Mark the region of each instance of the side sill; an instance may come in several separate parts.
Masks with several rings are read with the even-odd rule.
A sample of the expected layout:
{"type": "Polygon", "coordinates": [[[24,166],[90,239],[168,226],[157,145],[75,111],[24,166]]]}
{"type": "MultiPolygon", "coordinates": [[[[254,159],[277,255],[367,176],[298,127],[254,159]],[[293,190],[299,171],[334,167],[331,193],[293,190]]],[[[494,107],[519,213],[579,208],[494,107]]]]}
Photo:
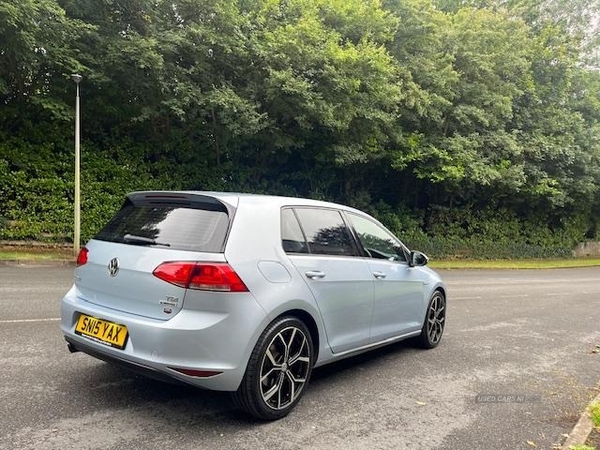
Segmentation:
{"type": "Polygon", "coordinates": [[[344,351],[344,352],[332,354],[331,358],[324,361],[318,361],[313,367],[319,367],[331,363],[372,350],[407,339],[420,335],[421,330],[417,330],[412,332],[392,337],[373,343],[362,346],[358,348],[344,351]]]}

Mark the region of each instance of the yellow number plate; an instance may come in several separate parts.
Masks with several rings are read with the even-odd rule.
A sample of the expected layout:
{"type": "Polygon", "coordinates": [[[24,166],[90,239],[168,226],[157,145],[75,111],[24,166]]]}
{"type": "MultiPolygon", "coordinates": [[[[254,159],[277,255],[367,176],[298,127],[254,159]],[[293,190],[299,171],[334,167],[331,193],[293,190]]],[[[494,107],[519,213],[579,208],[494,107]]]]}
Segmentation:
{"type": "Polygon", "coordinates": [[[75,328],[75,333],[77,334],[108,346],[120,349],[124,349],[128,336],[128,331],[126,326],[82,314],[81,314],[75,328]]]}

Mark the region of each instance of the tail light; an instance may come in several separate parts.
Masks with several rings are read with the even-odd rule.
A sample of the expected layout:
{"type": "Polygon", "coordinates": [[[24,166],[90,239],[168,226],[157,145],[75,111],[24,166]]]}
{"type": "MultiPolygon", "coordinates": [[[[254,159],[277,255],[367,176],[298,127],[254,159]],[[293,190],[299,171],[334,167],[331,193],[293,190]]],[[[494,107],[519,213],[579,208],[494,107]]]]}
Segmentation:
{"type": "Polygon", "coordinates": [[[248,290],[246,286],[229,264],[224,263],[182,262],[166,262],[161,264],[153,271],[153,275],[164,281],[183,288],[189,289],[224,292],[247,292],[248,290]]]}
{"type": "Polygon", "coordinates": [[[76,263],[77,266],[81,266],[86,264],[88,261],[88,255],[89,251],[86,247],[82,247],[80,251],[77,258],[76,263]]]}

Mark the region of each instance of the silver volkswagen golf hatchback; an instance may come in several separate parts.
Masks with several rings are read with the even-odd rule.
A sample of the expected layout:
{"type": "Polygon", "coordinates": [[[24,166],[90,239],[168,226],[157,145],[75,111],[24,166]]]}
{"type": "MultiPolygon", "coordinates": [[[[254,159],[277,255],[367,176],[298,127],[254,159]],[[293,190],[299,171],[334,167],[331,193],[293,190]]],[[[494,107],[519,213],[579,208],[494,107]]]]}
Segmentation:
{"type": "Polygon", "coordinates": [[[61,327],[71,352],[81,351],[103,360],[120,363],[149,375],[176,379],[202,388],[232,392],[240,408],[262,420],[275,420],[289,413],[304,394],[313,368],[402,339],[413,338],[422,348],[436,348],[444,330],[446,314],[446,289],[440,277],[426,266],[427,256],[408,249],[379,222],[363,212],[342,205],[305,199],[218,192],[131,192],[120,210],[78,255],[74,285],[61,301],[61,327]]]}

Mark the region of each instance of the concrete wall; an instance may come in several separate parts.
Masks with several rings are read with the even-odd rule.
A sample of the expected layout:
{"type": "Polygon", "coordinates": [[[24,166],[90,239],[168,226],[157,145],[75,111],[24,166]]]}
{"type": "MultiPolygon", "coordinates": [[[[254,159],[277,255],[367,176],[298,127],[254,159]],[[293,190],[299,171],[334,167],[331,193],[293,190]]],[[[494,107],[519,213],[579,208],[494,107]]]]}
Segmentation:
{"type": "Polygon", "coordinates": [[[573,252],[574,256],[577,257],[596,256],[600,256],[600,242],[585,242],[577,245],[573,252]]]}

